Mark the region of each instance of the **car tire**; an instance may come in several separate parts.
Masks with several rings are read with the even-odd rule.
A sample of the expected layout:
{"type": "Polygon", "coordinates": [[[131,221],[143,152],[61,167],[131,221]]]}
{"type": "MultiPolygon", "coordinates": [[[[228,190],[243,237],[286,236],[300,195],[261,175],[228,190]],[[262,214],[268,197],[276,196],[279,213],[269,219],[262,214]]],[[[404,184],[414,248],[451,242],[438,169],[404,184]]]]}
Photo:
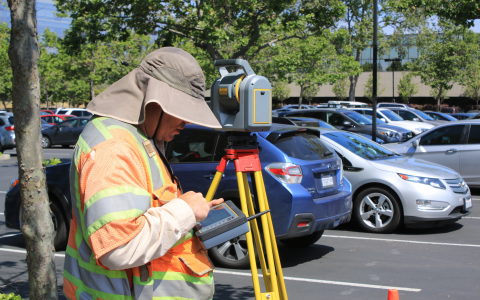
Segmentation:
{"type": "Polygon", "coordinates": [[[42,147],[45,148],[50,148],[52,144],[51,145],[51,140],[48,136],[44,135],[42,135],[42,147]]]}
{"type": "Polygon", "coordinates": [[[390,191],[381,187],[372,187],[364,190],[359,193],[354,201],[353,210],[353,218],[356,224],[365,231],[373,233],[388,233],[393,231],[400,226],[402,219],[402,211],[398,197],[390,191]]]}
{"type": "Polygon", "coordinates": [[[234,269],[246,269],[250,267],[249,256],[246,239],[246,235],[242,235],[242,236],[226,242],[218,246],[209,249],[208,253],[210,258],[213,262],[215,266],[234,269]]]}
{"type": "Polygon", "coordinates": [[[66,248],[68,240],[68,226],[66,222],[66,219],[63,213],[59,207],[55,202],[50,202],[50,207],[52,220],[54,228],[54,246],[56,251],[64,250],[66,248]]]}
{"type": "Polygon", "coordinates": [[[298,237],[280,240],[281,243],[288,247],[293,248],[304,248],[310,246],[314,244],[320,239],[324,232],[324,230],[322,230],[313,233],[309,235],[298,237]]]}

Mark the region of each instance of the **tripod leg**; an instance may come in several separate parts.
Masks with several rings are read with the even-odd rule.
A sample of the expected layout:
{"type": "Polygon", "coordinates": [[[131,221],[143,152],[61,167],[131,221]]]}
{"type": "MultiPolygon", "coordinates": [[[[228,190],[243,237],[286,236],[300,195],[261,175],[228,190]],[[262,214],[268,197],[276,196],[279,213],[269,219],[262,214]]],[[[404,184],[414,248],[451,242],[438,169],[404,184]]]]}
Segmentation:
{"type": "MultiPolygon", "coordinates": [[[[246,233],[246,234],[250,265],[251,269],[253,288],[254,286],[255,299],[259,300],[262,299],[257,269],[254,249],[253,245],[253,241],[251,231],[246,233]]],[[[241,205],[242,211],[247,217],[249,216],[246,198],[245,189],[245,184],[249,185],[248,182],[244,182],[243,172],[236,172],[237,180],[240,196],[241,205]]]]}
{"type": "MultiPolygon", "coordinates": [[[[266,290],[271,290],[271,284],[269,276],[270,276],[268,272],[265,259],[263,245],[261,239],[260,232],[258,227],[258,223],[256,219],[250,220],[250,226],[253,232],[253,236],[255,241],[255,246],[256,246],[262,272],[264,279],[266,290]]],[[[253,203],[246,173],[243,173],[243,180],[245,184],[245,191],[249,215],[254,215],[255,213],[253,203]]]]}
{"type": "MultiPolygon", "coordinates": [[[[274,257],[275,264],[277,268],[276,269],[278,277],[278,284],[280,295],[280,300],[288,300],[288,298],[284,281],[283,272],[279,256],[278,249],[275,237],[271,215],[270,213],[265,215],[268,222],[268,227],[270,231],[270,234],[274,257]]],[[[262,191],[264,202],[263,200],[264,209],[267,210],[269,209],[269,206],[262,174],[261,172],[255,172],[257,187],[260,185],[260,189],[257,189],[257,193],[258,194],[262,191]]]]}
{"type": "Polygon", "coordinates": [[[213,196],[214,196],[219,184],[221,179],[223,175],[223,172],[217,171],[212,182],[205,198],[206,198],[207,202],[210,202],[212,199],[213,201],[213,196]]]}

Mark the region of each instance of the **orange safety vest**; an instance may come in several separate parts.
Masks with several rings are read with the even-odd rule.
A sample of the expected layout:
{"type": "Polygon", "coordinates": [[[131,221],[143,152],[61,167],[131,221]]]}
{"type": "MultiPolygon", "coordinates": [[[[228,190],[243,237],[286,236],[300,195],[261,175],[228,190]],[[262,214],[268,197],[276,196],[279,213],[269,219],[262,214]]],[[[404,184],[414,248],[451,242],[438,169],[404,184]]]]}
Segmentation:
{"type": "MultiPolygon", "coordinates": [[[[111,270],[101,265],[98,258],[136,236],[144,225],[143,213],[151,207],[160,207],[166,201],[175,198],[177,186],[171,179],[164,165],[146,136],[132,125],[114,119],[95,116],[86,126],[79,139],[75,149],[70,170],[70,184],[73,214],[65,258],[64,275],[64,294],[71,299],[135,299],[139,300],[154,299],[212,299],[214,290],[213,267],[202,244],[194,234],[193,230],[179,240],[166,254],[142,266],[126,270],[111,270]],[[136,177],[144,178],[146,189],[132,186],[99,186],[94,195],[86,199],[79,175],[86,160],[94,149],[98,149],[110,142],[109,148],[125,142],[135,150],[131,163],[142,164],[141,170],[146,174],[136,174],[136,177]],[[140,158],[134,162],[134,157],[140,158]]],[[[95,179],[102,185],[102,178],[110,176],[118,177],[123,174],[104,174],[95,179]]]]}

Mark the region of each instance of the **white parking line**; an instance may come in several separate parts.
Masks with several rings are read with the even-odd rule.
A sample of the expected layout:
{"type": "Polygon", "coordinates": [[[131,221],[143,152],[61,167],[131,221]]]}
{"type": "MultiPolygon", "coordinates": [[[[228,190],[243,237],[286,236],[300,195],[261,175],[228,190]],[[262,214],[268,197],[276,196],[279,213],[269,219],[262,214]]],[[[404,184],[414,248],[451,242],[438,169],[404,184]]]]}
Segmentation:
{"type": "Polygon", "coordinates": [[[344,236],[328,235],[324,235],[321,237],[339,238],[348,239],[369,240],[379,241],[390,242],[400,242],[407,243],[420,244],[441,245],[447,246],[468,247],[475,247],[480,248],[480,245],[470,244],[457,244],[449,243],[427,242],[420,241],[404,240],[390,239],[372,238],[361,237],[349,236],[344,236]]]}
{"type": "MultiPolygon", "coordinates": [[[[356,283],[345,282],[335,281],[321,280],[304,278],[290,277],[284,277],[285,280],[305,282],[320,283],[336,285],[351,286],[368,288],[379,289],[396,289],[400,291],[420,292],[421,289],[410,288],[400,287],[393,287],[389,286],[375,285],[356,283]]],[[[243,276],[252,277],[251,273],[237,272],[219,270],[215,270],[214,273],[222,274],[226,274],[239,276],[243,276]]],[[[4,248],[0,247],[0,251],[26,254],[26,250],[20,250],[4,248]]],[[[65,254],[61,254],[53,254],[57,257],[65,257],[65,254]]],[[[259,275],[260,277],[264,277],[260,274],[259,275]]]]}
{"type": "Polygon", "coordinates": [[[4,215],[4,213],[0,213],[0,215],[4,215]]]}
{"type": "Polygon", "coordinates": [[[0,193],[8,193],[5,191],[0,191],[0,193]]]}
{"type": "Polygon", "coordinates": [[[14,233],[16,234],[12,234],[1,236],[0,235],[0,239],[10,237],[21,235],[23,234],[21,233],[14,233]]]}
{"type": "MultiPolygon", "coordinates": [[[[420,292],[422,290],[420,289],[400,287],[396,287],[377,285],[366,284],[346,282],[334,281],[314,279],[303,278],[291,277],[284,277],[284,280],[297,281],[306,282],[319,283],[336,285],[351,286],[368,288],[381,289],[396,289],[400,291],[420,292]]],[[[251,277],[252,275],[249,273],[218,270],[215,270],[214,273],[227,274],[241,276],[247,276],[251,277]]],[[[263,277],[260,273],[258,277],[263,277]]]]}

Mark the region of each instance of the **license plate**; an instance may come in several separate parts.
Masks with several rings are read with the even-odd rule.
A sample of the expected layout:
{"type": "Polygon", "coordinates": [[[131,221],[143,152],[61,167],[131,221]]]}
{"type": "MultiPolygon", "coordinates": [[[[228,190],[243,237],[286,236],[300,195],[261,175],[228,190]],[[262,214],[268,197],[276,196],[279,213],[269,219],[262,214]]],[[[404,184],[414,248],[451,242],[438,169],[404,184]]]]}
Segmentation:
{"type": "Polygon", "coordinates": [[[470,197],[466,198],[464,198],[465,204],[465,209],[467,210],[471,208],[472,208],[472,198],[470,197]]]}
{"type": "Polygon", "coordinates": [[[331,174],[323,175],[323,173],[321,177],[322,183],[322,188],[325,189],[330,188],[334,186],[333,176],[331,174]]]}

